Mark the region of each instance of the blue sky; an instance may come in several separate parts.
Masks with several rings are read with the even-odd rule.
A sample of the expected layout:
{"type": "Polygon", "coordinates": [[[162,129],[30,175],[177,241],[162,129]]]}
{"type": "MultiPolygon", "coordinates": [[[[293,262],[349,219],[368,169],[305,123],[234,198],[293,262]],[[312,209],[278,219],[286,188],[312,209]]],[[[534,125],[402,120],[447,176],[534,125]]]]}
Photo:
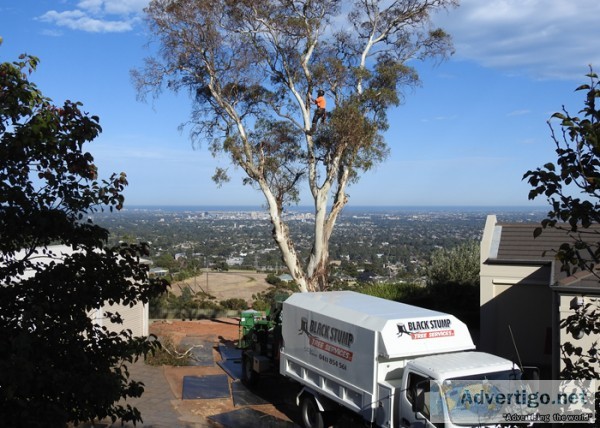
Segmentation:
{"type": "MultiPolygon", "coordinates": [[[[555,160],[554,148],[546,120],[564,105],[573,114],[583,106],[583,94],[573,90],[586,81],[589,63],[600,73],[600,26],[596,23],[600,12],[599,0],[462,0],[460,8],[438,15],[434,21],[453,36],[456,52],[450,60],[438,65],[414,63],[421,76],[422,86],[406,94],[406,103],[390,112],[391,127],[385,136],[391,148],[390,158],[348,189],[351,205],[545,205],[545,201],[528,202],[528,185],[520,179],[526,171],[555,160]]],[[[193,149],[186,130],[180,132],[177,127],[188,119],[191,105],[186,96],[166,93],[153,103],[137,102],[129,71],[142,65],[142,59],[152,53],[146,46],[149,38],[142,16],[147,0],[0,0],[0,60],[13,62],[21,52],[38,56],[42,62],[32,79],[57,105],[67,99],[81,101],[86,112],[99,116],[103,132],[87,149],[95,158],[103,178],[114,172],[126,172],[130,183],[125,193],[126,205],[263,205],[263,195],[241,184],[240,173],[219,189],[211,180],[215,166],[228,167],[226,158],[214,159],[205,147],[193,149]]]]}

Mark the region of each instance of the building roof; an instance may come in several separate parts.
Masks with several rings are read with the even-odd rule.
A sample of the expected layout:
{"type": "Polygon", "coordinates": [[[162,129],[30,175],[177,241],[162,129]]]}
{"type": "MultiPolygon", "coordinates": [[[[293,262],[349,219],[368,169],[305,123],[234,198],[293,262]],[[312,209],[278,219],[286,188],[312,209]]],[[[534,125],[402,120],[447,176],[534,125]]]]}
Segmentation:
{"type": "MultiPolygon", "coordinates": [[[[579,271],[567,277],[565,273],[561,271],[561,262],[554,263],[556,252],[563,243],[574,242],[576,235],[570,232],[570,226],[566,224],[563,228],[545,228],[540,235],[534,236],[535,229],[540,227],[540,223],[507,223],[495,222],[495,216],[490,216],[494,224],[485,226],[493,226],[493,232],[488,257],[483,262],[489,264],[503,264],[510,265],[529,264],[552,265],[553,277],[556,282],[552,288],[564,290],[589,289],[598,288],[599,284],[600,271],[594,274],[588,271],[579,271]]],[[[589,228],[579,230],[582,234],[586,233],[591,234],[590,242],[599,241],[600,225],[594,225],[589,228]]]]}
{"type": "Polygon", "coordinates": [[[563,292],[572,292],[576,293],[581,292],[588,292],[592,291],[597,293],[600,282],[600,272],[597,268],[594,272],[586,271],[578,271],[568,277],[560,279],[556,284],[552,286],[552,289],[563,292]]]}
{"type": "Polygon", "coordinates": [[[495,227],[499,229],[496,251],[496,257],[492,257],[497,260],[517,262],[535,262],[548,263],[553,261],[555,257],[555,251],[564,243],[570,240],[567,231],[553,228],[545,228],[539,236],[534,237],[534,230],[541,225],[538,223],[497,223],[495,227]]]}

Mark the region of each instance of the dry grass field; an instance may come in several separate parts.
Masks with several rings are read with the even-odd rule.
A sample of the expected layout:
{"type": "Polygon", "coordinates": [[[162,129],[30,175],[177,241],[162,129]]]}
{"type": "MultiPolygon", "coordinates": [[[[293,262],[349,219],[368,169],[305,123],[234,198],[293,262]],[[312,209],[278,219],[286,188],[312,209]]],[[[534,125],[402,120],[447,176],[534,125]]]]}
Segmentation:
{"type": "Polygon", "coordinates": [[[215,297],[217,301],[226,300],[232,298],[241,298],[250,303],[252,300],[252,295],[267,289],[269,285],[266,281],[267,274],[248,271],[238,271],[216,272],[208,271],[210,272],[179,282],[173,283],[169,291],[177,295],[181,294],[181,290],[188,286],[195,293],[203,291],[215,297]]]}

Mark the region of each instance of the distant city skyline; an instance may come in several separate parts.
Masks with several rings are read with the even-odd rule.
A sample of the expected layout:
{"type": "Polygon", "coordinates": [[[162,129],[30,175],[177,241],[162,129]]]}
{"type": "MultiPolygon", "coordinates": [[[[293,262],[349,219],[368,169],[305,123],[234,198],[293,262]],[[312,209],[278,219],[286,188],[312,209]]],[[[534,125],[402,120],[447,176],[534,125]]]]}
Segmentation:
{"type": "MultiPolygon", "coordinates": [[[[475,211],[486,210],[495,208],[505,211],[511,211],[544,210],[549,207],[543,204],[533,205],[405,205],[361,205],[355,204],[346,206],[344,210],[359,211],[420,211],[424,210],[441,211],[475,211]]],[[[173,205],[141,204],[137,205],[131,204],[125,209],[138,210],[157,210],[178,211],[196,211],[205,209],[209,211],[216,211],[220,210],[229,211],[246,211],[261,210],[262,205],[235,205],[231,204],[181,205],[173,205]]],[[[299,204],[284,207],[287,209],[303,211],[312,210],[312,206],[299,204]]]]}
{"type": "MultiPolygon", "coordinates": [[[[585,82],[589,63],[600,69],[599,27],[600,3],[596,0],[489,0],[462,0],[459,8],[434,16],[434,22],[452,35],[457,53],[448,61],[438,65],[414,63],[424,85],[406,94],[404,105],[390,111],[390,127],[385,135],[391,149],[391,157],[348,188],[350,206],[545,206],[544,198],[528,202],[529,185],[521,178],[526,171],[555,160],[554,147],[546,120],[563,106],[573,114],[583,107],[584,94],[573,90],[585,82]]],[[[211,180],[215,166],[228,167],[227,159],[212,158],[205,145],[194,151],[188,138],[189,127],[180,133],[178,126],[189,119],[191,103],[186,95],[165,93],[151,105],[138,102],[128,73],[152,53],[145,46],[149,39],[142,12],[147,0],[116,0],[76,1],[24,0],[20,2],[0,2],[2,44],[0,52],[4,61],[15,61],[22,52],[40,57],[39,69],[31,77],[44,94],[60,105],[65,99],[82,101],[84,111],[100,117],[102,136],[86,147],[97,160],[101,177],[107,178],[111,173],[126,171],[130,185],[125,189],[125,206],[152,205],[264,205],[262,194],[241,184],[242,174],[230,167],[232,181],[219,189],[211,180]]],[[[312,204],[304,192],[301,205],[312,204]]]]}

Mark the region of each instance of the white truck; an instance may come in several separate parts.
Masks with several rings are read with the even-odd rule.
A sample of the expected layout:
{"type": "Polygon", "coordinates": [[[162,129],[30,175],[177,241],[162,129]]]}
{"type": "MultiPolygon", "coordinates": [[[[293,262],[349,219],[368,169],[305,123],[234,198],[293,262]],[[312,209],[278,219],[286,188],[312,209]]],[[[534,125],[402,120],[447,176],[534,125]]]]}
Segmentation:
{"type": "MultiPolygon", "coordinates": [[[[303,424],[308,428],[320,428],[329,426],[331,416],[339,414],[340,406],[358,414],[367,424],[388,428],[420,426],[425,427],[444,423],[446,427],[472,425],[487,425],[483,420],[475,424],[465,422],[456,403],[450,403],[449,397],[439,393],[442,387],[460,379],[520,380],[522,374],[520,368],[512,362],[494,355],[474,351],[475,347],[466,325],[451,315],[348,291],[295,293],[283,302],[281,314],[281,337],[278,342],[279,373],[300,383],[303,387],[297,398],[303,424]],[[435,401],[435,414],[429,407],[435,401]],[[438,385],[437,393],[430,385],[438,385]]],[[[266,368],[264,357],[250,355],[246,366],[249,371],[259,372],[266,368]]]]}

